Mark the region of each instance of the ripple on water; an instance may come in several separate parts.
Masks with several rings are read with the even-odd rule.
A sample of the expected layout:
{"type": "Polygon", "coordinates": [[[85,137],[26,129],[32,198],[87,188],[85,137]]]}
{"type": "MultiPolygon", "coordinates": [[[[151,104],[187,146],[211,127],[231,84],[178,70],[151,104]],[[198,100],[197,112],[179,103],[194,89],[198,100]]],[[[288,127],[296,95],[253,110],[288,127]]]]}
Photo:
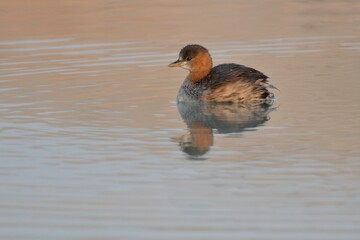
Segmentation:
{"type": "Polygon", "coordinates": [[[229,61],[267,65],[276,85],[282,85],[279,100],[279,109],[264,115],[244,112],[236,108],[216,109],[192,109],[192,118],[181,118],[174,98],[185,72],[167,70],[166,65],[177,57],[182,44],[178,40],[119,42],[90,42],[76,38],[0,41],[1,51],[4,56],[0,61],[0,153],[1,197],[0,236],[18,236],[31,239],[52,238],[62,239],[66,238],[153,239],[237,239],[291,239],[298,235],[302,239],[356,239],[359,233],[360,215],[358,204],[359,196],[357,134],[356,106],[352,100],[352,114],[349,115],[349,97],[344,95],[341,101],[331,100],[325,96],[336,96],[341,89],[335,80],[338,71],[347,72],[351,63],[348,50],[358,48],[359,36],[314,36],[310,37],[261,39],[252,41],[207,41],[204,45],[208,47],[216,62],[229,61]],[[206,150],[200,157],[189,157],[189,147],[196,146],[206,150]],[[338,59],[347,57],[350,61],[340,64],[338,59]],[[189,161],[200,158],[207,161],[189,161]]]}

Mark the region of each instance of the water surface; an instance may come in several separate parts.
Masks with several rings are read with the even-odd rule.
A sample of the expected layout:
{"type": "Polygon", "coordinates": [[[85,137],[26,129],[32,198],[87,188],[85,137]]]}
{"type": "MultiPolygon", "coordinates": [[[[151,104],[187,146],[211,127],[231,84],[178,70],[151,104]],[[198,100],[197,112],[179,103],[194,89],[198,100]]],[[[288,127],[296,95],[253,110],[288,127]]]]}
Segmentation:
{"type": "Polygon", "coordinates": [[[166,1],[102,1],[92,0],[85,3],[37,1],[31,4],[20,1],[1,3],[0,30],[0,239],[284,239],[358,239],[360,234],[360,123],[359,91],[360,39],[360,4],[356,1],[215,1],[184,1],[173,3],[166,1]],[[176,105],[175,98],[178,88],[186,74],[186,70],[166,68],[168,64],[176,59],[180,48],[189,43],[200,43],[210,50],[215,64],[234,62],[253,67],[265,73],[277,88],[275,105],[270,109],[252,110],[228,106],[176,105]]]}

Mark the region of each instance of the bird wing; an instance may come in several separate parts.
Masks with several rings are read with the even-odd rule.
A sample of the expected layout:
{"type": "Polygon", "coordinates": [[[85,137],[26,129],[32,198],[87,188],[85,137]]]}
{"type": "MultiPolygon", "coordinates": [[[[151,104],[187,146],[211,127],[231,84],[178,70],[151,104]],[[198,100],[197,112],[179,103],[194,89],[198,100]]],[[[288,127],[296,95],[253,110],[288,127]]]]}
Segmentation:
{"type": "Polygon", "coordinates": [[[270,93],[267,88],[271,87],[268,83],[268,77],[259,71],[242,65],[234,64],[222,64],[214,67],[205,81],[202,81],[206,84],[203,87],[203,100],[221,102],[256,102],[263,101],[268,97],[270,93]]]}

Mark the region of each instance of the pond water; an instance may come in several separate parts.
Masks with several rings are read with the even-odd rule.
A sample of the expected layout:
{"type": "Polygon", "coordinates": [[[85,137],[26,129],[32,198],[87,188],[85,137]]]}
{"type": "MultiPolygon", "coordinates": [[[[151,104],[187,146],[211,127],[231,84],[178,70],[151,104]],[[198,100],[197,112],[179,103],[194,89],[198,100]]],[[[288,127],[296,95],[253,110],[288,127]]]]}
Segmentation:
{"type": "Polygon", "coordinates": [[[52,2],[42,0],[31,3],[27,1],[2,1],[0,12],[0,239],[208,239],[360,239],[360,80],[360,1],[188,1],[103,1],[97,0],[52,2]],[[215,64],[234,62],[253,67],[270,76],[270,82],[277,87],[276,100],[272,108],[256,111],[229,106],[177,105],[175,98],[179,87],[187,73],[184,69],[171,69],[166,66],[177,58],[179,50],[188,43],[202,44],[210,50],[215,64]]]}

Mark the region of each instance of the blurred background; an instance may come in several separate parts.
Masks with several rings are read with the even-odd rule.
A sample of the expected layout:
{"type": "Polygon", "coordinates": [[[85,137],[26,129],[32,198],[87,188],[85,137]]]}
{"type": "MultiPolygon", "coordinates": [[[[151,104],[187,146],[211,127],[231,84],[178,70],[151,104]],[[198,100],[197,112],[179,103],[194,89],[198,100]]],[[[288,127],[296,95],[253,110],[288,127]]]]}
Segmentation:
{"type": "Polygon", "coordinates": [[[0,8],[0,239],[157,239],[359,239],[360,231],[360,123],[359,91],[360,39],[360,2],[356,0],[279,0],[165,1],[123,0],[51,1],[1,0],[0,8]],[[184,69],[171,69],[166,66],[177,58],[180,49],[191,42],[208,47],[215,64],[234,62],[252,67],[265,73],[280,91],[275,91],[276,101],[272,108],[256,111],[229,106],[176,105],[176,93],[187,73],[184,69]]]}

